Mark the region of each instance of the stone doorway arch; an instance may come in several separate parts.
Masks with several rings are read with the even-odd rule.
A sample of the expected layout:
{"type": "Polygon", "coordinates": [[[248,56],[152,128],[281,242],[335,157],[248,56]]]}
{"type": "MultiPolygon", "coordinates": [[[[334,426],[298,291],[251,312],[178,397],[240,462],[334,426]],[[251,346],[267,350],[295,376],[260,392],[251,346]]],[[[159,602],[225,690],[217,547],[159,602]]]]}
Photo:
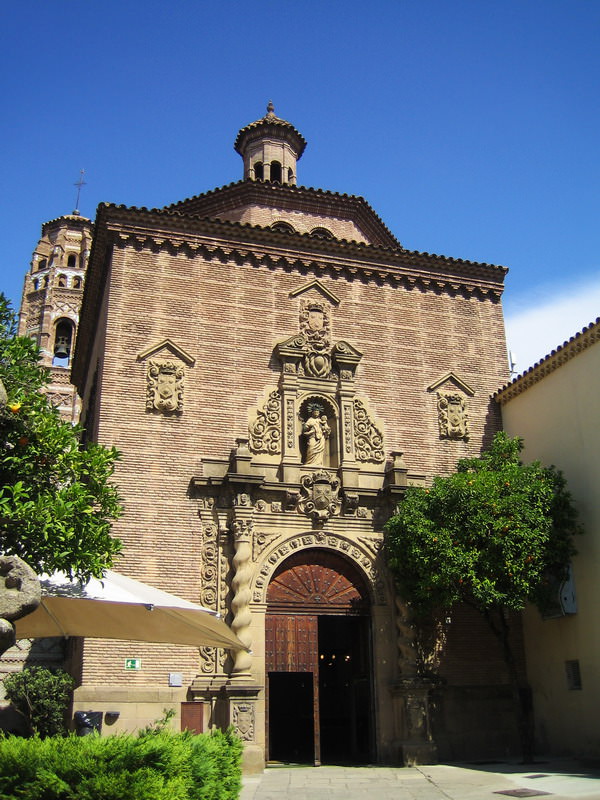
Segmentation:
{"type": "Polygon", "coordinates": [[[293,554],[279,565],[272,577],[267,590],[266,638],[267,708],[267,741],[270,760],[322,763],[364,762],[371,761],[373,750],[372,656],[370,618],[371,600],[367,581],[355,564],[337,552],[311,547],[293,554]]]}

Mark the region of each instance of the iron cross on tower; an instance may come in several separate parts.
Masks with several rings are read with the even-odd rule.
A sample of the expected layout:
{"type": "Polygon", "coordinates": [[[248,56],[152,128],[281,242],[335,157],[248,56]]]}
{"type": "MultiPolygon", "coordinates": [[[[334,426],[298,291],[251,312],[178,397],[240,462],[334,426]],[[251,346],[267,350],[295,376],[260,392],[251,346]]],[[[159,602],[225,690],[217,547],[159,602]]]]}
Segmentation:
{"type": "Polygon", "coordinates": [[[76,204],[74,214],[79,214],[79,206],[81,187],[86,184],[84,178],[85,170],[81,168],[80,173],[79,180],[74,184],[77,188],[77,193],[76,204]]]}

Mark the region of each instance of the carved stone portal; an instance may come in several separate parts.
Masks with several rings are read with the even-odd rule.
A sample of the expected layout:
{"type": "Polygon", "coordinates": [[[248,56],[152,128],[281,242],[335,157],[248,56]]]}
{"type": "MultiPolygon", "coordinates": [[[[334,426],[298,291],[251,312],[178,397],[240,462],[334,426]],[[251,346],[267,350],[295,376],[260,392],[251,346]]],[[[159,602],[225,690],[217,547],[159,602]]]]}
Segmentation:
{"type": "Polygon", "coordinates": [[[468,422],[468,416],[466,408],[466,401],[464,396],[457,392],[437,392],[438,401],[437,403],[440,434],[440,438],[447,438],[455,440],[464,439],[465,441],[469,439],[468,422]]]}
{"type": "Polygon", "coordinates": [[[298,510],[311,518],[315,523],[320,524],[326,522],[330,517],[340,514],[341,502],[338,496],[340,485],[339,479],[332,476],[323,469],[310,475],[302,475],[301,482],[302,496],[298,504],[298,510]]]}
{"type": "Polygon", "coordinates": [[[146,410],[155,411],[182,413],[183,409],[183,389],[184,367],[176,362],[172,361],[149,360],[147,364],[147,389],[146,410]]]}

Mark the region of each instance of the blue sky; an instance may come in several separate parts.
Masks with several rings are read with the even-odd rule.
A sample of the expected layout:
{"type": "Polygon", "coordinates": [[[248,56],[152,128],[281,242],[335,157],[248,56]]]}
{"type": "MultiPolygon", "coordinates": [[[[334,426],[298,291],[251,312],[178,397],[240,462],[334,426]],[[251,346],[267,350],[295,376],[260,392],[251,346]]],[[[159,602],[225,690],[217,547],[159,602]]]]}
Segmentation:
{"type": "Polygon", "coordinates": [[[364,196],[407,248],[509,266],[504,303],[510,343],[521,371],[600,314],[599,160],[600,100],[600,3],[595,0],[371,0],[257,0],[253,3],[193,0],[22,0],[1,5],[0,77],[4,116],[0,132],[0,242],[0,288],[19,306],[22,283],[42,222],[73,210],[79,169],[87,171],[79,209],[92,218],[99,201],[158,207],[242,178],[241,160],[232,147],[238,128],[262,116],[271,98],[278,114],[292,122],[309,142],[298,169],[300,184],[364,196]]]}

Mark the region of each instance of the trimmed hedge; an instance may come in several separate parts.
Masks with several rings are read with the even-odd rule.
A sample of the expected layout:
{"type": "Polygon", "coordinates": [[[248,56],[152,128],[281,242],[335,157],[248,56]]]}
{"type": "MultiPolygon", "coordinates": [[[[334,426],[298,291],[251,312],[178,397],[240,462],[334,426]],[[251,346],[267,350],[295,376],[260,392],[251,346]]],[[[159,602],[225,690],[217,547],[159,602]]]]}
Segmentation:
{"type": "Polygon", "coordinates": [[[15,736],[0,737],[0,800],[237,800],[241,786],[241,741],[231,732],[216,731],[210,734],[194,735],[188,732],[178,733],[162,730],[135,736],[125,734],[103,737],[96,735],[23,739],[15,736]]]}

